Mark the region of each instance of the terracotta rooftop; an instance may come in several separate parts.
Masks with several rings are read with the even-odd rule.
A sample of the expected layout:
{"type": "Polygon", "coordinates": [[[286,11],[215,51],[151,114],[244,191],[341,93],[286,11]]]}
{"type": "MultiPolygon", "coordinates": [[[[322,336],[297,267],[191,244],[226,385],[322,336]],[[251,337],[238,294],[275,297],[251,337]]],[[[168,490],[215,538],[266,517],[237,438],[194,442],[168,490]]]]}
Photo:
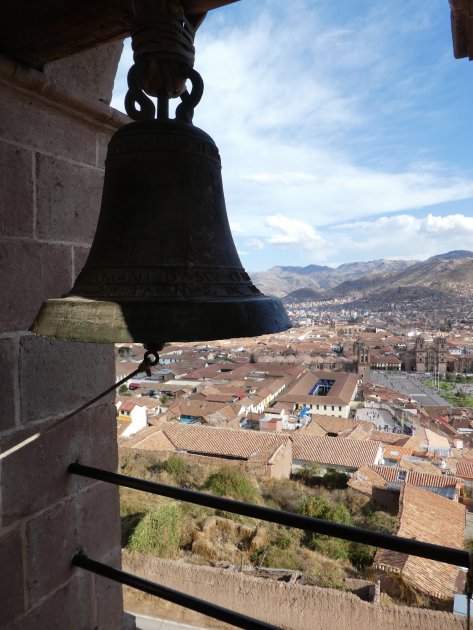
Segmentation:
{"type": "Polygon", "coordinates": [[[350,468],[358,468],[361,466],[369,464],[375,464],[380,453],[382,445],[378,442],[353,440],[348,438],[330,437],[322,437],[311,435],[296,434],[290,437],[293,443],[293,456],[294,460],[308,461],[337,466],[342,466],[350,468]]]}
{"type": "Polygon", "coordinates": [[[406,473],[404,483],[417,486],[434,487],[440,488],[445,487],[456,487],[462,484],[462,480],[457,477],[439,474],[432,474],[411,470],[406,470],[400,467],[393,467],[376,465],[372,467],[375,472],[381,476],[388,482],[395,483],[399,482],[399,473],[406,473]]]}
{"type": "Polygon", "coordinates": [[[357,387],[358,379],[356,375],[343,372],[334,372],[312,371],[299,378],[295,384],[279,396],[279,400],[283,402],[295,402],[303,404],[328,404],[347,405],[352,400],[357,387]],[[327,395],[323,396],[308,395],[312,388],[320,379],[334,380],[334,383],[327,395]]]}
{"type": "MultiPolygon", "coordinates": [[[[212,413],[219,411],[225,408],[232,408],[227,402],[210,402],[206,400],[202,400],[189,398],[187,399],[178,399],[169,406],[168,411],[168,417],[171,418],[173,417],[178,418],[182,415],[193,417],[205,417],[212,413]]],[[[232,410],[231,417],[233,417],[238,414],[232,410]]]]}
{"type": "Polygon", "coordinates": [[[359,421],[347,418],[337,418],[332,416],[320,415],[318,414],[313,416],[312,422],[315,422],[327,432],[334,433],[341,433],[345,431],[353,429],[360,426],[364,428],[366,431],[371,432],[373,425],[370,421],[359,421]]]}
{"type": "Polygon", "coordinates": [[[371,439],[382,442],[385,444],[397,444],[401,441],[405,440],[405,435],[397,433],[385,432],[376,430],[372,430],[371,435],[371,439]]]}
{"type": "Polygon", "coordinates": [[[465,479],[469,479],[469,480],[473,479],[473,461],[462,460],[457,462],[456,468],[456,472],[457,476],[465,479]]]}
{"type": "Polygon", "coordinates": [[[385,487],[388,483],[384,477],[376,471],[377,466],[370,466],[366,465],[361,467],[355,472],[353,473],[348,481],[348,486],[349,486],[371,497],[373,487],[385,487]]]}
{"type": "Polygon", "coordinates": [[[404,455],[410,456],[413,452],[412,448],[396,445],[390,445],[385,447],[383,453],[383,458],[393,460],[400,461],[404,455]]]}
{"type": "Polygon", "coordinates": [[[204,455],[223,456],[247,460],[261,460],[268,461],[281,446],[289,443],[289,436],[271,433],[263,433],[256,431],[209,427],[200,425],[188,425],[170,424],[162,429],[169,441],[174,445],[175,449],[204,455]]]}
{"type": "MultiPolygon", "coordinates": [[[[397,535],[421,541],[463,549],[465,522],[465,506],[422,489],[406,484],[401,492],[399,514],[400,525],[397,535]]],[[[439,599],[451,598],[458,573],[457,567],[434,561],[387,550],[378,550],[375,557],[375,567],[385,570],[400,573],[419,591],[429,596],[439,599]]]]}
{"type": "Polygon", "coordinates": [[[131,412],[135,406],[139,405],[138,399],[135,399],[127,397],[121,397],[117,396],[115,403],[117,408],[120,412],[124,411],[131,412]]]}

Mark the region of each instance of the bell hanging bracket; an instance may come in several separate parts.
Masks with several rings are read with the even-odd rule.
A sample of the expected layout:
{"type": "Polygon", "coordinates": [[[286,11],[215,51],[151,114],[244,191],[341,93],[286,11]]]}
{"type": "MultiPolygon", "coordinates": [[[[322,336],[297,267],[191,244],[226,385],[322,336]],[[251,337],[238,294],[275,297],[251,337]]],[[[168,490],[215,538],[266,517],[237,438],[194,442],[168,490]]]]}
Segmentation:
{"type": "Polygon", "coordinates": [[[199,73],[193,68],[195,53],[194,45],[195,29],[185,15],[182,6],[174,0],[152,0],[148,2],[144,0],[136,7],[131,32],[134,62],[127,75],[128,89],[125,99],[125,111],[134,121],[140,121],[169,118],[169,99],[179,97],[181,101],[176,110],[176,119],[192,124],[194,109],[201,99],[203,92],[203,81],[199,73]],[[189,94],[185,84],[189,78],[193,88],[189,94]],[[157,111],[153,101],[151,97],[157,98],[157,111]]]}

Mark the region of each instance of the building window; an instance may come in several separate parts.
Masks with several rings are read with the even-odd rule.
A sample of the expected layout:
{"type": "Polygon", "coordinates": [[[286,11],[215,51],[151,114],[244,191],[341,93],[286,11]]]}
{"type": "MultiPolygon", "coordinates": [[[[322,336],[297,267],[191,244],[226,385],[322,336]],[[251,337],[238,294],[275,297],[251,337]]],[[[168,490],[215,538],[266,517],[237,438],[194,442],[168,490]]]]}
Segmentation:
{"type": "Polygon", "coordinates": [[[335,408],[332,404],[331,409],[333,412],[335,408]]]}
{"type": "Polygon", "coordinates": [[[342,407],[340,405],[338,408],[339,411],[342,411],[342,407]]]}
{"type": "Polygon", "coordinates": [[[326,404],[325,406],[324,404],[323,409],[326,410],[327,408],[326,404]]]}

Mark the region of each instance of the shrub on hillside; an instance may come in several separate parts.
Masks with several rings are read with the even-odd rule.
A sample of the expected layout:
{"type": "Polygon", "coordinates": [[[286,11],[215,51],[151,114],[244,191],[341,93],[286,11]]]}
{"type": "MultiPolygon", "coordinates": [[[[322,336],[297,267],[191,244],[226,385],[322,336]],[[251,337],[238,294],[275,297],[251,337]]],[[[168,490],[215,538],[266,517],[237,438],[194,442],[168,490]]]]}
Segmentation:
{"type": "Polygon", "coordinates": [[[128,547],[129,551],[135,551],[140,553],[157,555],[164,558],[170,558],[175,556],[178,552],[180,539],[180,533],[181,511],[178,505],[169,503],[163,503],[163,504],[147,513],[134,530],[129,540],[128,547]]]}
{"type": "Polygon", "coordinates": [[[163,468],[167,473],[171,475],[176,482],[182,484],[186,479],[190,471],[191,466],[186,460],[181,457],[176,456],[172,455],[163,464],[163,468]]]}
{"type": "Polygon", "coordinates": [[[265,480],[261,483],[262,487],[262,492],[266,505],[287,511],[298,513],[302,502],[306,496],[309,496],[310,492],[304,485],[294,480],[286,479],[273,479],[265,480]]]}
{"type": "Polygon", "coordinates": [[[396,534],[399,527],[399,519],[382,510],[378,510],[369,514],[366,519],[364,526],[368,529],[389,534],[396,534]]]}
{"type": "Polygon", "coordinates": [[[320,465],[314,462],[310,462],[301,466],[297,471],[292,474],[293,479],[301,482],[310,487],[320,485],[321,483],[320,465]]]}
{"type": "Polygon", "coordinates": [[[349,547],[349,557],[350,561],[355,568],[361,570],[372,565],[377,548],[369,545],[361,544],[363,543],[352,542],[349,547]]]}
{"type": "MultiPolygon", "coordinates": [[[[301,508],[300,513],[304,515],[325,520],[347,525],[352,525],[352,520],[350,514],[346,507],[341,503],[334,505],[321,496],[307,497],[303,502],[301,508]]],[[[332,558],[341,559],[345,559],[349,557],[349,542],[323,534],[311,533],[306,533],[303,541],[308,547],[326,555],[332,558]]]]}
{"type": "Polygon", "coordinates": [[[343,489],[347,488],[347,483],[349,479],[349,475],[344,473],[333,470],[329,470],[322,478],[321,482],[323,486],[330,490],[339,489],[343,489]]]}
{"type": "Polygon", "coordinates": [[[221,496],[231,497],[239,500],[251,502],[257,498],[257,493],[254,487],[247,477],[242,472],[235,468],[227,467],[219,469],[208,476],[204,485],[212,493],[221,496]]]}

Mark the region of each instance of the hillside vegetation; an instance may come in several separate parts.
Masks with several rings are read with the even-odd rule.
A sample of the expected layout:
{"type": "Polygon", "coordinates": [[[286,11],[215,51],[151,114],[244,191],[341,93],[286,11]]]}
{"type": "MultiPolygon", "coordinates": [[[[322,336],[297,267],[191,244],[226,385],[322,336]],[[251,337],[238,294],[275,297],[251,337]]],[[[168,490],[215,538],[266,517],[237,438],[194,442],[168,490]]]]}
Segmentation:
{"type": "MultiPolygon", "coordinates": [[[[121,493],[122,545],[130,551],[167,558],[179,558],[193,563],[215,566],[226,563],[241,567],[282,569],[303,572],[306,583],[335,588],[344,588],[344,578],[366,576],[374,556],[375,548],[318,534],[307,534],[303,531],[211,509],[123,488],[121,493]]],[[[320,479],[315,467],[303,469],[296,479],[264,480],[251,477],[232,467],[204,467],[174,455],[165,461],[158,461],[149,454],[135,453],[121,454],[120,465],[121,471],[127,474],[164,483],[177,485],[222,496],[337,522],[395,534],[398,524],[394,516],[382,510],[362,495],[346,487],[347,476],[339,473],[330,473],[320,479]]]]}

